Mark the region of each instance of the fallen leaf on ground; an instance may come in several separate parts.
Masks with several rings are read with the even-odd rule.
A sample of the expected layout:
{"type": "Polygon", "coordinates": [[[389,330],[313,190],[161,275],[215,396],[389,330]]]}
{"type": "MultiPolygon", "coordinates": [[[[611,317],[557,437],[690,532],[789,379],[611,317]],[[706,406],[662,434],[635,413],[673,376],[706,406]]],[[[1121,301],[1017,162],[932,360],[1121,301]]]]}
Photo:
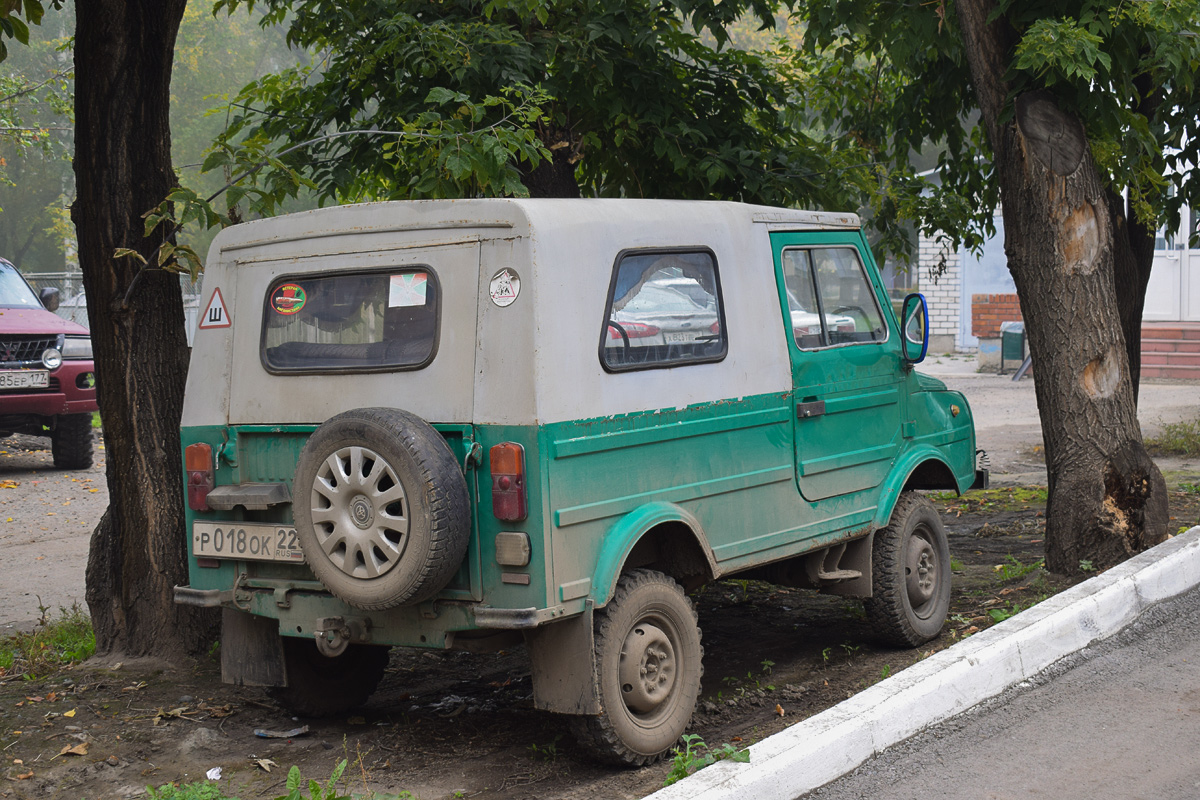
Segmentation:
{"type": "Polygon", "coordinates": [[[83,742],[73,746],[64,746],[62,749],[54,758],[65,755],[73,755],[82,756],[87,755],[89,744],[88,742],[83,742]]]}
{"type": "Polygon", "coordinates": [[[18,774],[16,777],[17,780],[25,780],[30,778],[34,776],[34,772],[31,770],[22,774],[18,774]]]}
{"type": "Polygon", "coordinates": [[[273,760],[269,759],[258,759],[256,762],[257,765],[265,771],[269,773],[274,766],[279,766],[273,760]]]}

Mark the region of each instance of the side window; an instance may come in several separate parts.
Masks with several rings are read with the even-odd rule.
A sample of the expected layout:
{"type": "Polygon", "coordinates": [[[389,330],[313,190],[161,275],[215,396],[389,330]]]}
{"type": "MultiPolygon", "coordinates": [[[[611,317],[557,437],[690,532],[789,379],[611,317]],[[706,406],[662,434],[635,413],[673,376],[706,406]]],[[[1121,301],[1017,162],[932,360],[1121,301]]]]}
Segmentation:
{"type": "Polygon", "coordinates": [[[366,273],[347,273],[281,278],[270,286],[265,302],[261,344],[262,361],[270,372],[361,372],[420,368],[432,361],[438,338],[439,290],[435,275],[427,266],[366,273]]]}
{"type": "Polygon", "coordinates": [[[722,360],[727,352],[727,346],[716,260],[710,250],[691,251],[633,251],[622,254],[617,260],[610,289],[600,347],[601,363],[608,372],[673,366],[722,360]]]}
{"type": "Polygon", "coordinates": [[[786,249],[782,256],[783,274],[793,336],[799,348],[810,349],[852,343],[881,341],[887,338],[887,329],[866,272],[856,250],[849,247],[786,249]]]}

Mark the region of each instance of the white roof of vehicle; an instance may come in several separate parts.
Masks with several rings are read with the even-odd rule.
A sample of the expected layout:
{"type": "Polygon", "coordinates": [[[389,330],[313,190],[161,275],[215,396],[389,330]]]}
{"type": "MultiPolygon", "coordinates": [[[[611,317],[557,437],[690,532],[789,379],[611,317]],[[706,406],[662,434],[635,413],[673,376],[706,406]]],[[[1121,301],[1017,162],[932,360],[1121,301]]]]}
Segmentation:
{"type": "Polygon", "coordinates": [[[783,209],[726,202],[608,199],[474,199],[375,203],[328,208],[242,224],[221,232],[210,249],[184,415],[184,425],[317,423],[350,408],[384,405],[404,408],[434,423],[536,424],[682,406],[725,398],[791,390],[787,335],[779,307],[769,230],[857,231],[857,215],[783,209]],[[428,263],[438,272],[439,258],[446,265],[439,274],[445,291],[438,352],[431,365],[419,370],[353,375],[271,375],[260,364],[259,339],[266,286],[281,276],[328,270],[428,263]],[[630,248],[708,248],[716,257],[722,288],[729,347],[723,362],[609,374],[600,365],[598,350],[605,326],[604,308],[617,255],[630,248]],[[487,284],[501,267],[516,269],[522,286],[517,300],[504,308],[490,301],[487,284]],[[229,326],[204,325],[218,289],[229,326]],[[451,310],[452,293],[471,303],[451,310]]]}

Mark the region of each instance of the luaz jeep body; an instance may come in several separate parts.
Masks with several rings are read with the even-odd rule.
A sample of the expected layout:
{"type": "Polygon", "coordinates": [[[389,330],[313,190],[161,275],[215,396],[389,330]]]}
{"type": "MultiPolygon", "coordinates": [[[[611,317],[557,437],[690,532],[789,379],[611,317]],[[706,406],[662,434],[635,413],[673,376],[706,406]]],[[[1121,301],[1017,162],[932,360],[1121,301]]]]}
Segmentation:
{"type": "Polygon", "coordinates": [[[923,299],[906,299],[903,335],[855,217],[726,203],[617,200],[469,200],[370,204],[326,209],[235,226],[216,238],[206,270],[183,419],[191,585],[177,588],[177,601],[224,608],[223,670],[227,681],[272,686],[299,713],[328,715],[364,701],[381,678],[388,646],[471,649],[527,643],[537,707],[575,716],[581,739],[607,760],[640,765],[663,755],[684,731],[699,693],[701,651],[696,616],[684,591],[735,572],[864,599],[869,617],[887,640],[911,646],[938,635],[948,608],[950,571],[945,531],[920,489],[964,490],[977,480],[972,414],[964,397],[911,368],[925,354],[923,299]]]}

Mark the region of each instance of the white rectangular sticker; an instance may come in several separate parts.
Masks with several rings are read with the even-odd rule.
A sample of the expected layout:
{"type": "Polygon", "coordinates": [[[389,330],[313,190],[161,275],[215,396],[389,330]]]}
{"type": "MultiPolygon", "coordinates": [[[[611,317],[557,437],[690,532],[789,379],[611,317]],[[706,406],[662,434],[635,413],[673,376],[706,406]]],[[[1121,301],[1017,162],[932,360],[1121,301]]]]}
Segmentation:
{"type": "Polygon", "coordinates": [[[299,545],[294,527],[267,523],[227,522],[212,522],[196,521],[193,526],[193,556],[200,557],[292,562],[303,563],[304,555],[299,545]]]}
{"type": "Polygon", "coordinates": [[[424,306],[426,302],[426,293],[428,282],[428,275],[424,272],[415,272],[390,276],[388,307],[403,307],[424,306]]]}

